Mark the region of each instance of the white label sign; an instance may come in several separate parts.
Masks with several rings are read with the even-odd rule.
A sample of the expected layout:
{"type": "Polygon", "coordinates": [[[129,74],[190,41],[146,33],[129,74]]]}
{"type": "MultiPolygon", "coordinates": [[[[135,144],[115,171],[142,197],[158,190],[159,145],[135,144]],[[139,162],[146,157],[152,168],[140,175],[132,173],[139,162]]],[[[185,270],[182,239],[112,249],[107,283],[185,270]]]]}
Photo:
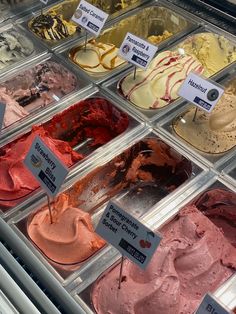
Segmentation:
{"type": "Polygon", "coordinates": [[[99,35],[108,17],[108,14],[94,6],[84,0],[81,0],[73,16],[72,15],[72,20],[76,23],[80,25],[87,30],[92,33],[96,35],[99,35]]]}
{"type": "Polygon", "coordinates": [[[143,269],[147,266],[158,246],[161,240],[161,236],[155,233],[148,228],[113,202],[110,201],[107,206],[102,216],[96,229],[96,233],[97,233],[121,252],[121,254],[127,257],[143,269]]]}
{"type": "Polygon", "coordinates": [[[195,105],[208,112],[211,112],[217,103],[224,92],[224,89],[216,85],[196,74],[192,72],[187,76],[187,77],[181,86],[179,90],[178,94],[195,105]]]}
{"type": "Polygon", "coordinates": [[[40,138],[41,137],[36,136],[26,157],[24,161],[25,165],[29,169],[41,186],[46,192],[48,195],[55,196],[58,192],[67,175],[69,171],[68,169],[55,155],[40,138]]]}
{"type": "Polygon", "coordinates": [[[206,294],[201,303],[199,307],[196,312],[196,314],[229,314],[230,312],[230,310],[228,310],[222,305],[210,294],[206,294]]]}
{"type": "Polygon", "coordinates": [[[6,108],[6,104],[5,104],[1,102],[0,103],[0,131],[1,131],[4,119],[5,110],[6,108]]]}
{"type": "Polygon", "coordinates": [[[128,32],[122,44],[121,45],[118,53],[121,57],[135,65],[143,69],[146,69],[153,58],[158,48],[157,47],[138,37],[128,32]]]}
{"type": "Polygon", "coordinates": [[[40,0],[40,2],[41,2],[46,5],[47,5],[47,4],[49,0],[40,0]]]}

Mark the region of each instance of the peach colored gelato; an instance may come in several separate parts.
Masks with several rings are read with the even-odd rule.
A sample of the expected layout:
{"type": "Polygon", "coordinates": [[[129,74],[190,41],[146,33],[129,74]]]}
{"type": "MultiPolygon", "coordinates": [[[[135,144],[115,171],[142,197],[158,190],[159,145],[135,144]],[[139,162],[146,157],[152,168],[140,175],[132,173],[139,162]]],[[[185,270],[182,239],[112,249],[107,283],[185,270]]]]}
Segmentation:
{"type": "Polygon", "coordinates": [[[28,222],[28,234],[31,239],[37,246],[48,258],[57,263],[64,264],[73,264],[82,262],[91,256],[105,244],[105,241],[100,238],[94,231],[91,216],[87,213],[78,208],[76,208],[68,204],[68,198],[64,193],[58,197],[58,199],[52,207],[52,219],[53,223],[51,223],[48,207],[45,207],[33,215],[33,216],[28,222]]]}

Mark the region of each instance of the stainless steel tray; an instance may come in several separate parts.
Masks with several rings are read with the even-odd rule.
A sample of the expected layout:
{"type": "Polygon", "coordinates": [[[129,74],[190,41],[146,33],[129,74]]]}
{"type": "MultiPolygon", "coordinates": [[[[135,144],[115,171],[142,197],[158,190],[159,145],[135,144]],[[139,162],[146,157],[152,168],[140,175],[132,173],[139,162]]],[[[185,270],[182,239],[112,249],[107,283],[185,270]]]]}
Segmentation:
{"type": "MultiPolygon", "coordinates": [[[[113,1],[105,0],[106,1],[89,0],[88,2],[92,3],[93,5],[97,6],[101,9],[102,5],[103,10],[110,14],[109,20],[113,19],[123,14],[129,10],[131,10],[138,6],[143,2],[148,0],[141,1],[143,0],[126,0],[129,5],[120,10],[119,9],[121,1],[117,0],[113,1]]],[[[70,21],[70,20],[79,4],[80,0],[61,0],[56,4],[48,6],[43,10],[44,14],[56,8],[57,13],[62,15],[66,21],[70,21]]],[[[45,40],[36,35],[35,33],[30,31],[34,37],[35,37],[46,45],[48,49],[53,50],[59,47],[66,45],[73,40],[77,40],[85,35],[85,31],[78,27],[78,30],[72,35],[60,40],[56,41],[52,41],[45,39],[45,40]]],[[[33,10],[31,14],[18,21],[22,22],[23,27],[29,30],[29,24],[32,19],[37,16],[41,15],[41,10],[33,10]]]]}
{"type": "Polygon", "coordinates": [[[3,67],[0,70],[0,77],[5,74],[13,71],[17,72],[22,66],[24,66],[34,59],[36,59],[40,57],[47,52],[43,45],[41,45],[38,41],[33,38],[19,25],[11,23],[6,23],[0,27],[0,32],[3,36],[5,32],[13,32],[19,36],[18,42],[13,40],[13,42],[10,34],[10,38],[8,38],[4,48],[2,45],[2,50],[1,57],[4,61],[3,67]],[[30,42],[26,43],[22,43],[24,47],[29,49],[29,51],[25,52],[25,56],[20,57],[18,51],[19,47],[19,43],[20,43],[26,40],[30,42]],[[11,51],[12,47],[15,48],[12,56],[7,54],[11,51]],[[13,57],[16,57],[16,61],[14,62],[11,61],[13,57]],[[29,46],[31,42],[32,47],[29,46]]]}
{"type": "MultiPolygon", "coordinates": [[[[14,70],[3,77],[0,81],[0,88],[6,88],[5,94],[10,96],[11,100],[16,100],[28,113],[28,115],[1,130],[0,135],[0,145],[4,140],[10,141],[11,137],[18,133],[22,133],[22,130],[36,122],[45,115],[47,115],[58,107],[63,100],[76,93],[81,92],[91,87],[91,84],[82,75],[78,77],[69,63],[58,58],[52,54],[47,54],[31,62],[27,66],[20,69],[16,72],[14,70]],[[64,93],[62,88],[66,88],[66,84],[62,85],[60,90],[59,84],[56,93],[50,96],[50,98],[45,97],[43,87],[43,82],[37,82],[41,85],[37,88],[36,76],[31,79],[30,75],[25,75],[27,71],[39,66],[41,64],[45,64],[45,69],[43,70],[45,74],[45,79],[49,79],[47,82],[49,86],[52,79],[52,86],[54,80],[62,80],[68,79],[62,71],[61,78],[57,72],[57,67],[67,70],[74,80],[74,84],[71,84],[70,91],[66,94],[64,93]],[[56,64],[55,71],[55,77],[46,77],[47,69],[47,62],[56,64]],[[45,99],[44,100],[43,106],[38,103],[39,98],[45,99]],[[39,95],[34,89],[39,89],[39,95]],[[19,88],[19,95],[16,93],[19,88]]],[[[54,65],[51,69],[54,70],[54,65]]]]}
{"type": "MultiPolygon", "coordinates": [[[[198,27],[197,22],[194,22],[192,17],[188,15],[183,11],[174,6],[162,1],[154,1],[146,5],[136,9],[109,24],[100,35],[96,38],[96,42],[102,45],[106,43],[113,45],[117,50],[120,46],[127,32],[130,31],[138,36],[147,40],[150,35],[162,35],[166,30],[174,34],[159,44],[158,43],[159,50],[167,46],[198,27]],[[149,23],[146,23],[146,19],[148,19],[149,23]]],[[[131,66],[126,62],[111,70],[100,73],[82,69],[75,61],[77,52],[83,48],[85,41],[84,37],[78,43],[74,41],[69,45],[55,51],[61,54],[62,58],[69,59],[78,68],[80,72],[85,73],[87,77],[94,82],[100,83],[125,69],[129,68],[131,66]]],[[[94,40],[95,38],[89,35],[89,40],[94,40]]]]}
{"type": "MultiPolygon", "coordinates": [[[[152,122],[153,121],[164,114],[167,114],[169,110],[174,109],[178,102],[178,98],[174,101],[171,102],[165,106],[155,109],[144,109],[134,104],[129,100],[123,96],[123,95],[120,91],[120,83],[123,78],[132,73],[133,69],[129,69],[121,74],[116,76],[105,82],[102,85],[108,92],[118,98],[123,100],[126,107],[128,107],[145,119],[152,122]]],[[[216,34],[216,38],[220,38],[221,41],[222,36],[227,39],[232,46],[235,51],[236,49],[236,44],[235,37],[228,33],[223,31],[216,27],[205,22],[206,25],[199,28],[195,31],[189,35],[168,47],[168,50],[163,50],[160,52],[167,51],[176,51],[184,42],[188,41],[192,38],[198,34],[203,33],[211,33],[216,34]]],[[[230,68],[230,64],[221,71],[217,73],[219,75],[223,72],[228,68],[230,68]]],[[[235,63],[231,66],[233,67],[235,63]]]]}
{"type": "MultiPolygon", "coordinates": [[[[190,203],[197,200],[201,194],[212,189],[223,189],[235,193],[236,191],[232,186],[228,184],[223,180],[218,178],[212,172],[205,176],[205,181],[198,181],[193,189],[192,189],[187,196],[187,190],[184,200],[170,202],[167,206],[157,206],[156,211],[152,211],[152,215],[145,219],[145,222],[150,225],[153,230],[160,230],[160,228],[172,221],[181,208],[190,203]]],[[[71,284],[71,294],[87,313],[95,313],[91,300],[91,295],[93,287],[97,279],[110,269],[111,265],[116,265],[120,255],[113,252],[113,256],[108,256],[102,260],[98,261],[99,266],[95,263],[90,265],[86,271],[79,277],[84,280],[83,284],[79,284],[76,281],[71,284]]],[[[232,309],[235,304],[236,290],[235,291],[236,273],[227,280],[215,291],[214,295],[219,298],[220,301],[231,309],[232,309]]]]}
{"type": "MultiPolygon", "coordinates": [[[[116,150],[119,147],[126,144],[134,135],[143,129],[146,126],[134,116],[127,113],[120,107],[119,102],[111,100],[98,88],[95,87],[85,92],[87,94],[79,94],[63,102],[52,112],[44,116],[37,120],[37,125],[42,126],[53,138],[63,140],[73,146],[74,150],[84,155],[82,159],[74,164],[70,169],[70,172],[66,180],[73,176],[74,174],[94,163],[96,159],[106,154],[109,154],[112,149],[116,150]],[[109,129],[110,125],[107,125],[106,132],[101,128],[99,123],[103,122],[102,118],[98,115],[101,120],[96,121],[93,116],[96,109],[99,114],[105,111],[105,119],[113,118],[113,127],[109,129]],[[93,134],[91,134],[92,141],[88,141],[87,135],[84,130],[88,125],[93,133],[94,132],[94,139],[99,141],[93,146],[93,134]],[[94,122],[89,123],[86,118],[90,114],[94,122]],[[101,132],[106,133],[106,139],[100,138],[101,132]],[[81,109],[85,114],[85,118],[81,119],[81,109]],[[115,137],[111,140],[112,135],[115,137]],[[77,138],[78,134],[80,138],[77,138]]],[[[42,190],[39,188],[22,197],[11,201],[1,201],[1,209],[5,218],[10,215],[20,206],[25,205],[32,201],[36,196],[40,197],[42,190]]],[[[11,146],[13,140],[17,141],[23,136],[30,134],[31,127],[27,127],[21,131],[21,135],[19,134],[9,142],[4,142],[5,145],[0,148],[2,156],[5,154],[5,148],[11,146]]]]}
{"type": "MultiPolygon", "coordinates": [[[[129,212],[138,217],[144,217],[153,211],[153,207],[157,204],[166,204],[171,200],[175,199],[185,191],[189,189],[199,178],[204,176],[206,171],[194,162],[192,162],[179,153],[173,148],[161,141],[156,134],[147,130],[135,137],[122,150],[122,154],[119,150],[113,151],[113,159],[104,157],[96,164],[96,168],[91,169],[83,175],[77,176],[68,182],[61,191],[63,193],[58,200],[67,199],[69,204],[90,214],[94,227],[95,227],[109,199],[118,200],[120,205],[126,208],[129,212]],[[171,170],[171,166],[165,166],[161,161],[163,157],[159,157],[158,152],[153,147],[153,154],[150,147],[148,152],[146,145],[160,145],[165,152],[171,156],[176,163],[175,167],[171,170]],[[147,154],[147,161],[146,180],[144,177],[145,165],[138,170],[140,173],[135,180],[130,178],[137,161],[132,162],[132,159],[136,160],[143,158],[143,154],[147,154]],[[159,159],[160,166],[155,166],[155,160],[159,159]],[[148,155],[151,154],[150,161],[148,155]]],[[[67,285],[89,266],[92,261],[100,259],[110,248],[105,246],[83,262],[75,264],[61,264],[54,262],[33,244],[28,235],[27,226],[35,214],[43,207],[47,210],[47,202],[45,196],[38,201],[34,200],[27,208],[20,208],[12,219],[8,220],[8,223],[33,252],[44,264],[47,268],[63,285],[67,285]]]]}
{"type": "MultiPolygon", "coordinates": [[[[176,120],[185,123],[184,115],[189,109],[193,110],[194,106],[192,104],[180,101],[178,106],[176,106],[171,110],[163,116],[154,121],[154,125],[162,132],[172,139],[175,143],[178,142],[183,147],[198,158],[203,162],[211,167],[218,169],[230,158],[235,154],[235,146],[230,149],[220,153],[208,153],[204,152],[190,144],[178,135],[176,133],[173,126],[176,120]]],[[[222,73],[222,78],[217,79],[217,83],[225,89],[230,88],[230,93],[236,98],[236,73],[233,65],[232,68],[222,73]]],[[[222,114],[224,115],[228,113],[231,120],[233,115],[234,102],[230,103],[228,98],[231,94],[227,94],[226,96],[222,95],[222,100],[225,97],[228,104],[227,112],[224,105],[224,110],[222,114]]],[[[235,139],[235,144],[236,146],[236,139],[232,128],[232,140],[235,139]]],[[[222,136],[224,136],[224,128],[222,131],[222,136]]],[[[225,140],[221,140],[221,143],[225,143],[225,140]]],[[[220,103],[222,107],[225,103],[220,103]]],[[[198,111],[198,115],[203,112],[198,111]]],[[[196,130],[192,131],[196,133],[196,130]]],[[[212,140],[214,137],[212,134],[212,140]]],[[[215,76],[214,80],[217,78],[215,76]]],[[[211,116],[211,114],[208,115],[211,116]]]]}

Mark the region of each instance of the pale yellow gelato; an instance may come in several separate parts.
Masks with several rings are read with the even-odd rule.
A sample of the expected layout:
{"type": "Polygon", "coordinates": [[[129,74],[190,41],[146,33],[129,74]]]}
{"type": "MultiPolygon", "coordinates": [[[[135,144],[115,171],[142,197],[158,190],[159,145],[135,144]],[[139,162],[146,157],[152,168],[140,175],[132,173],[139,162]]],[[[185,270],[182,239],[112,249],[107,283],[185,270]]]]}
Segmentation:
{"type": "Polygon", "coordinates": [[[124,97],[137,106],[144,109],[152,109],[164,107],[178,98],[178,92],[179,88],[190,72],[193,71],[197,73],[202,73],[203,68],[200,62],[196,59],[190,56],[184,55],[184,56],[172,51],[165,51],[158,54],[151,62],[147,70],[137,69],[135,79],[133,71],[119,82],[119,88],[124,97]]]}
{"type": "Polygon", "coordinates": [[[208,77],[213,75],[224,68],[231,63],[236,60],[236,47],[226,38],[222,36],[212,33],[200,33],[189,37],[184,41],[178,45],[178,48],[184,49],[185,53],[194,57],[198,59],[204,67],[204,75],[208,77]]]}
{"type": "Polygon", "coordinates": [[[179,136],[194,147],[203,152],[213,154],[225,152],[232,148],[236,145],[236,92],[233,88],[228,88],[223,95],[211,113],[198,109],[194,122],[193,119],[196,107],[192,106],[189,110],[177,117],[173,122],[173,128],[176,133],[179,136]]]}

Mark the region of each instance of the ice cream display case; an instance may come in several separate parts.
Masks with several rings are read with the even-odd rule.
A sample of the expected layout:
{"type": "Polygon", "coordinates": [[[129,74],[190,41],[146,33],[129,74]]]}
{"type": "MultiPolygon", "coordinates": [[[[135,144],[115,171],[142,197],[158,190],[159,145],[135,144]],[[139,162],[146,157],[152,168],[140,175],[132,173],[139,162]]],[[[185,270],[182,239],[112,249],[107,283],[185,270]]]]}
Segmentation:
{"type": "Polygon", "coordinates": [[[79,42],[74,41],[69,45],[58,49],[56,52],[61,54],[64,58],[68,59],[75,65],[93,81],[97,83],[100,83],[130,66],[125,60],[118,56],[118,50],[127,32],[131,30],[133,34],[147,40],[155,45],[158,45],[159,49],[170,44],[198,27],[198,23],[184,12],[176,7],[174,7],[160,1],[155,1],[130,12],[108,25],[100,35],[96,38],[90,36],[85,48],[85,37],[79,42]]]}
{"type": "Polygon", "coordinates": [[[179,99],[178,92],[179,88],[189,73],[194,72],[209,78],[223,70],[236,61],[236,45],[235,36],[223,31],[216,27],[208,25],[198,29],[185,38],[170,46],[167,50],[163,50],[156,55],[146,71],[137,68],[135,79],[134,78],[134,68],[131,68],[117,76],[103,83],[104,88],[113,95],[124,100],[124,106],[127,106],[144,118],[152,121],[170,110],[176,105],[175,101],[179,99]],[[215,54],[219,55],[219,61],[216,60],[215,54]]]}
{"type": "Polygon", "coordinates": [[[74,278],[93,260],[98,258],[97,254],[103,254],[103,248],[107,249],[106,242],[94,232],[96,226],[107,203],[111,198],[118,201],[128,212],[137,217],[145,217],[157,203],[165,203],[175,198],[189,188],[208,171],[196,162],[191,161],[177,149],[171,146],[167,142],[148,130],[144,130],[117,155],[115,151],[108,156],[97,161],[95,170],[93,165],[90,171],[86,171],[84,175],[79,174],[65,185],[61,193],[52,203],[53,212],[52,217],[53,223],[50,222],[46,198],[44,197],[25,208],[20,207],[13,219],[8,220],[9,224],[32,251],[38,257],[63,285],[67,285],[74,278]],[[67,228],[62,227],[66,224],[67,228]],[[80,250],[75,249],[79,246],[80,250]]]}
{"type": "Polygon", "coordinates": [[[236,295],[234,288],[236,280],[235,274],[236,262],[235,242],[236,238],[235,225],[232,225],[232,213],[236,204],[235,189],[221,179],[213,177],[208,179],[207,185],[202,184],[195,191],[191,191],[184,201],[179,204],[175,201],[162,208],[156,207],[161,216],[154,215],[148,219],[155,230],[162,234],[163,239],[146,270],[141,270],[134,264],[126,259],[123,265],[121,286],[118,290],[118,281],[120,268],[118,255],[114,255],[107,263],[101,261],[99,269],[93,264],[80,276],[81,280],[85,279],[83,286],[75,282],[76,288],[72,289],[72,294],[87,313],[106,313],[110,312],[119,313],[135,313],[137,309],[147,313],[154,313],[157,308],[159,313],[193,313],[199,305],[205,293],[212,292],[228,307],[236,295]],[[110,266],[112,260],[114,264],[110,266]],[[112,298],[113,302],[109,302],[112,298]]]}
{"type": "MultiPolygon", "coordinates": [[[[57,3],[43,9],[43,15],[41,10],[34,10],[27,16],[17,22],[23,22],[23,26],[30,31],[33,35],[39,39],[50,49],[54,49],[74,39],[77,39],[86,34],[83,29],[74,22],[71,19],[77,8],[81,0],[65,0],[61,1],[57,1],[57,3]]],[[[90,0],[88,2],[109,14],[109,18],[112,19],[123,14],[127,11],[132,9],[141,4],[141,0],[117,0],[113,1],[107,0],[90,0]]]]}
{"type": "Polygon", "coordinates": [[[82,75],[78,77],[72,67],[65,61],[61,60],[54,55],[50,54],[46,54],[40,58],[32,61],[25,67],[16,71],[14,70],[1,78],[0,83],[0,100],[4,103],[6,103],[5,113],[0,136],[1,140],[9,140],[9,138],[18,132],[22,133],[22,132],[25,127],[38,121],[40,117],[48,114],[59,106],[63,99],[70,97],[74,93],[78,93],[91,87],[91,83],[84,78],[82,75]]]}
{"type": "MultiPolygon", "coordinates": [[[[0,23],[0,105],[6,104],[0,138],[0,240],[19,266],[25,269],[39,287],[62,313],[121,314],[126,313],[193,314],[206,293],[211,293],[231,311],[236,307],[236,234],[235,225],[236,191],[235,151],[236,55],[235,18],[199,0],[154,0],[90,1],[110,14],[100,35],[96,38],[89,34],[85,52],[85,31],[70,20],[80,0],[48,1],[46,6],[32,0],[22,0],[20,4],[28,6],[24,13],[14,7],[17,12],[6,22],[0,23]],[[110,200],[136,219],[163,236],[147,268],[143,271],[125,257],[118,290],[121,254],[96,232],[96,228],[110,200]],[[48,147],[70,170],[56,197],[49,197],[23,163],[35,136],[40,137],[48,147]],[[194,107],[178,95],[179,88],[191,71],[224,88],[224,95],[209,115],[194,107]],[[128,31],[158,46],[158,50],[146,71],[137,68],[134,76],[134,66],[118,57],[117,51],[128,31]]],[[[53,314],[52,306],[41,305],[42,312],[53,314]]],[[[32,296],[33,287],[26,290],[32,296]]]]}
{"type": "Polygon", "coordinates": [[[80,94],[65,101],[52,113],[38,120],[34,126],[26,128],[22,134],[17,136],[0,147],[0,160],[1,165],[0,170],[2,180],[0,186],[0,210],[3,216],[7,216],[16,210],[18,206],[35,198],[40,192],[39,185],[26,168],[23,163],[26,155],[35,137],[39,136],[65,165],[70,168],[70,174],[67,176],[72,176],[77,167],[81,169],[94,161],[102,155],[107,153],[112,149],[116,149],[118,145],[120,148],[137,133],[145,127],[141,121],[123,110],[117,101],[113,101],[107,98],[106,94],[95,87],[85,92],[87,96],[80,94]],[[24,178],[19,179],[19,171],[24,178]]]}
{"type": "Polygon", "coordinates": [[[192,152],[210,166],[218,167],[235,154],[236,137],[235,130],[235,123],[236,119],[235,115],[236,105],[236,78],[234,65],[230,70],[223,74],[221,79],[217,80],[220,86],[224,87],[224,93],[211,113],[207,113],[201,109],[197,109],[193,104],[180,102],[179,106],[168,112],[165,117],[159,118],[155,124],[159,129],[173,138],[173,141],[180,141],[182,146],[192,152]]]}

